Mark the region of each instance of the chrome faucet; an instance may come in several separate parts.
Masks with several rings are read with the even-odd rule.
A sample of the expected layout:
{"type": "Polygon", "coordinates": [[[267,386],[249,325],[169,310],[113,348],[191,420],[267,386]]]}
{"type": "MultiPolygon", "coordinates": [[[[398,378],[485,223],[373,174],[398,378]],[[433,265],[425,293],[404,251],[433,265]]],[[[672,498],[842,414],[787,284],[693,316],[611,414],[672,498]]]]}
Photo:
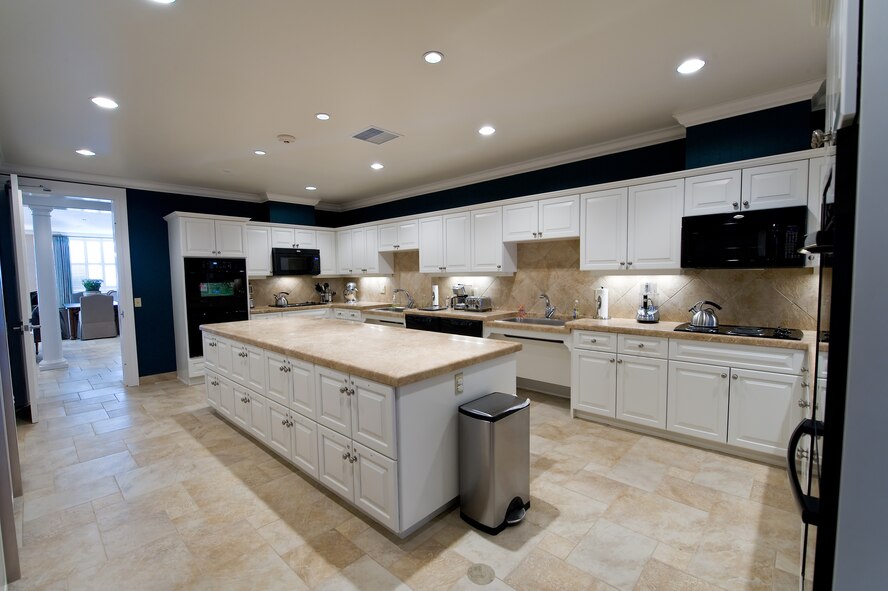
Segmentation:
{"type": "Polygon", "coordinates": [[[398,288],[393,290],[393,294],[398,294],[396,293],[402,292],[406,295],[407,301],[407,308],[410,309],[415,307],[415,300],[407,290],[402,288],[398,288]]]}
{"type": "Polygon", "coordinates": [[[555,314],[557,307],[551,305],[550,299],[546,293],[542,293],[539,297],[545,300],[545,318],[551,318],[555,314]]]}

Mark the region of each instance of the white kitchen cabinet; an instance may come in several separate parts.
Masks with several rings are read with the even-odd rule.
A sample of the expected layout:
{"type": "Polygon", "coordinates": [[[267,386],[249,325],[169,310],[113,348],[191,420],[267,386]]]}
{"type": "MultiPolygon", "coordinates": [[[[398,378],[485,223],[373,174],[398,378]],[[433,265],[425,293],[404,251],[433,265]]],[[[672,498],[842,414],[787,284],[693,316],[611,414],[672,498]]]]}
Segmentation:
{"type": "Polygon", "coordinates": [[[351,460],[351,440],[347,437],[322,425],[318,425],[317,434],[319,481],[336,493],[351,501],[354,499],[354,471],[351,460]]]}
{"type": "Polygon", "coordinates": [[[221,394],[221,383],[219,377],[209,372],[205,373],[205,383],[207,391],[207,397],[209,405],[213,408],[219,409],[221,394]]]}
{"type": "Polygon", "coordinates": [[[290,427],[292,431],[293,461],[295,465],[317,480],[319,476],[318,439],[318,425],[313,421],[296,413],[290,413],[290,427]]]}
{"type": "Polygon", "coordinates": [[[316,242],[316,246],[319,251],[320,261],[320,271],[321,275],[331,275],[336,274],[337,265],[336,236],[336,232],[319,230],[315,232],[316,242]]]}
{"type": "Polygon", "coordinates": [[[667,429],[674,432],[723,443],[727,440],[729,394],[729,376],[730,368],[704,364],[670,361],[668,383],[667,429]]]}
{"type": "Polygon", "coordinates": [[[505,272],[514,272],[516,268],[517,256],[516,246],[512,244],[504,244],[502,237],[502,207],[497,207],[471,210],[471,270],[475,272],[488,272],[492,273],[505,272]]]}
{"type": "Polygon", "coordinates": [[[293,447],[292,438],[292,428],[290,425],[290,410],[286,407],[273,401],[269,400],[268,405],[269,425],[267,443],[273,450],[287,459],[292,461],[292,451],[293,447]]]}
{"type": "Polygon", "coordinates": [[[580,237],[580,270],[601,270],[612,271],[625,269],[627,238],[628,192],[625,187],[611,190],[584,194],[581,197],[580,215],[582,226],[580,237]]]}
{"type": "Polygon", "coordinates": [[[261,226],[247,225],[245,230],[246,242],[246,251],[247,273],[249,277],[266,277],[272,275],[271,260],[271,229],[267,227],[261,226]]]}
{"type": "Polygon", "coordinates": [[[245,389],[236,385],[233,387],[234,393],[234,405],[232,419],[235,424],[248,432],[251,427],[251,419],[250,415],[251,407],[249,395],[245,389]]]}
{"type": "Polygon", "coordinates": [[[348,392],[350,385],[348,374],[321,367],[317,367],[315,374],[316,378],[315,384],[316,398],[316,421],[320,424],[346,436],[351,438],[351,419],[350,396],[348,392]]]}
{"type": "Polygon", "coordinates": [[[347,320],[357,322],[363,322],[362,314],[360,310],[347,309],[339,308],[332,308],[333,318],[343,320],[347,320]]]}
{"type": "Polygon", "coordinates": [[[689,177],[685,178],[684,201],[684,216],[706,215],[739,211],[741,206],[741,170],[734,170],[717,173],[689,177]]]}
{"type": "Polygon", "coordinates": [[[352,452],[354,471],[353,479],[354,485],[354,503],[377,520],[392,529],[397,530],[399,525],[398,500],[398,487],[397,462],[384,455],[355,442],[352,448],[352,452]]]}
{"type": "Polygon", "coordinates": [[[241,221],[196,217],[183,216],[181,218],[182,256],[211,257],[218,256],[231,258],[246,257],[245,238],[245,224],[241,221]]]}
{"type": "Polygon", "coordinates": [[[296,359],[292,359],[274,352],[265,351],[266,361],[265,366],[267,385],[265,392],[270,399],[295,411],[309,418],[315,418],[315,407],[316,403],[315,388],[314,367],[311,363],[296,359]]]}
{"type": "Polygon", "coordinates": [[[616,417],[616,353],[595,351],[575,350],[572,356],[571,372],[572,376],[571,385],[571,410],[578,410],[610,417],[616,417]]]}
{"type": "Polygon", "coordinates": [[[418,220],[405,220],[403,221],[379,225],[378,230],[379,242],[378,251],[392,251],[415,250],[419,248],[418,225],[418,220]]]}
{"type": "Polygon", "coordinates": [[[230,420],[234,421],[236,406],[239,403],[235,393],[234,384],[227,380],[216,377],[219,384],[219,404],[218,408],[221,414],[230,420]]]}
{"type": "Polygon", "coordinates": [[[742,170],[741,198],[741,210],[755,210],[806,205],[808,200],[808,160],[799,161],[747,168],[742,170]]]}
{"type": "Polygon", "coordinates": [[[379,253],[377,225],[359,228],[353,228],[337,232],[337,248],[339,273],[349,275],[369,275],[392,274],[392,259],[390,253],[379,253]]]}
{"type": "Polygon", "coordinates": [[[728,434],[728,444],[776,455],[785,455],[789,438],[793,429],[804,417],[799,402],[804,400],[806,395],[802,376],[786,375],[731,368],[731,377],[728,434]]]}
{"type": "Polygon", "coordinates": [[[503,206],[503,242],[515,242],[545,239],[559,239],[579,236],[579,195],[553,198],[537,201],[525,202],[503,206]]]}
{"type": "Polygon", "coordinates": [[[342,274],[353,274],[356,266],[353,260],[353,233],[348,230],[336,232],[337,242],[337,248],[338,272],[342,274]]]}
{"type": "Polygon", "coordinates": [[[419,269],[421,273],[446,273],[465,272],[469,271],[471,266],[470,255],[470,245],[471,237],[470,218],[468,212],[419,219],[419,252],[420,260],[419,269]]]}
{"type": "Polygon", "coordinates": [[[634,270],[679,269],[681,261],[681,221],[682,215],[684,183],[683,179],[634,186],[628,187],[628,215],[627,250],[626,269],[634,270]]]}
{"type": "Polygon", "coordinates": [[[240,384],[255,391],[264,391],[266,382],[265,354],[262,349],[252,346],[239,343],[230,343],[231,357],[231,369],[229,373],[231,379],[240,384]]]}
{"type": "Polygon", "coordinates": [[[273,248],[305,248],[312,249],[316,248],[316,231],[302,228],[295,228],[277,227],[273,226],[271,229],[271,244],[273,248]]]}
{"type": "Polygon", "coordinates": [[[621,354],[617,358],[616,391],[616,418],[661,429],[666,428],[667,401],[668,360],[621,354]]]}
{"type": "Polygon", "coordinates": [[[217,343],[218,337],[209,333],[204,332],[202,335],[202,346],[204,354],[204,364],[207,369],[217,371],[218,361],[219,357],[218,352],[219,351],[217,343]]]}
{"type": "Polygon", "coordinates": [[[269,401],[265,397],[252,392],[247,392],[246,395],[249,400],[249,430],[250,434],[260,441],[267,444],[269,440],[269,428],[270,424],[269,401]]]}

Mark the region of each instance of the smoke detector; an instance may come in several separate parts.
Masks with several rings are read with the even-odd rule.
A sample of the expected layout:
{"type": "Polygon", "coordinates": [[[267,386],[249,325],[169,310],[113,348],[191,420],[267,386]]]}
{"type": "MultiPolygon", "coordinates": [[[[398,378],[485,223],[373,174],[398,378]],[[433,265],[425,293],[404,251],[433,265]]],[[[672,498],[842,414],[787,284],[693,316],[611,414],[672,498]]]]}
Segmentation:
{"type": "Polygon", "coordinates": [[[285,144],[290,144],[295,143],[296,139],[295,136],[288,134],[277,134],[277,140],[285,144]]]}

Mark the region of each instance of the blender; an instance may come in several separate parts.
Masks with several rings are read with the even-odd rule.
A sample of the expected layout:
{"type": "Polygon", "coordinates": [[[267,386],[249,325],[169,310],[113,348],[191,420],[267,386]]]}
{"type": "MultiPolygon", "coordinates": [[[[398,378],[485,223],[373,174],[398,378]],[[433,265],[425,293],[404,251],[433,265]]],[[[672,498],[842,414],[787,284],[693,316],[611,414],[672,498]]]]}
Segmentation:
{"type": "Polygon", "coordinates": [[[656,305],[657,293],[656,283],[650,282],[642,282],[640,289],[640,303],[637,311],[636,318],[637,322],[644,323],[654,323],[659,322],[660,316],[658,306],[656,305]]]}

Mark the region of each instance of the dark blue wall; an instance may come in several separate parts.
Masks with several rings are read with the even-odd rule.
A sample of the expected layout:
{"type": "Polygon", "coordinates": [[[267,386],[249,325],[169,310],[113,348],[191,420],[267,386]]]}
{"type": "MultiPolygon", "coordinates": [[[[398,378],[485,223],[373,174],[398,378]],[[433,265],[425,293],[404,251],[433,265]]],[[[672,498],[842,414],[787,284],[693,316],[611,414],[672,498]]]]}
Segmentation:
{"type": "Polygon", "coordinates": [[[267,216],[266,220],[270,222],[291,224],[298,225],[316,225],[316,219],[314,207],[306,205],[300,205],[277,202],[267,202],[267,216]]]}

